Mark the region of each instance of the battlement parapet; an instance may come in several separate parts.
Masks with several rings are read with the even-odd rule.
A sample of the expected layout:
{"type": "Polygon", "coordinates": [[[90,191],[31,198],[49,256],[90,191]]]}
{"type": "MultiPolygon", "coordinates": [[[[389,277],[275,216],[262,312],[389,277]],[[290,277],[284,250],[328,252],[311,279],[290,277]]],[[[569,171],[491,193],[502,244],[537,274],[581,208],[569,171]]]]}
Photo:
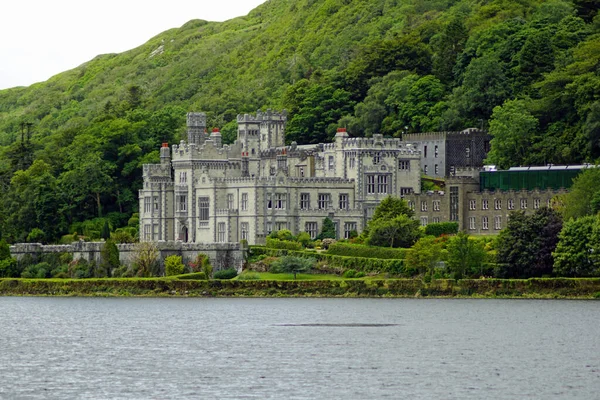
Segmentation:
{"type": "Polygon", "coordinates": [[[160,177],[171,178],[171,170],[170,165],[156,164],[143,164],[143,178],[160,177]]]}
{"type": "Polygon", "coordinates": [[[249,114],[241,114],[237,115],[237,123],[256,123],[276,121],[283,122],[287,121],[287,111],[283,110],[279,112],[269,109],[265,113],[259,110],[255,115],[249,114]]]}

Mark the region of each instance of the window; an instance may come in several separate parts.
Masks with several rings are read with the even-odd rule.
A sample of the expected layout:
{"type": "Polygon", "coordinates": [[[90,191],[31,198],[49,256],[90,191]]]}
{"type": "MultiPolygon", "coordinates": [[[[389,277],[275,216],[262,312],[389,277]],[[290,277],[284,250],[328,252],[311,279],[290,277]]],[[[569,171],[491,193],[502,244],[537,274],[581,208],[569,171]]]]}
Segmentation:
{"type": "Polygon", "coordinates": [[[476,208],[476,200],[469,200],[469,210],[475,210],[476,208]]]}
{"type": "Polygon", "coordinates": [[[514,199],[509,199],[508,202],[507,207],[509,210],[513,210],[514,208],[514,199]]]}
{"type": "Polygon", "coordinates": [[[288,228],[288,226],[287,222],[278,222],[277,221],[276,226],[277,231],[284,230],[288,228]]]}
{"type": "Polygon", "coordinates": [[[275,166],[270,166],[270,171],[269,171],[271,176],[274,176],[276,174],[276,170],[275,166]]]}
{"type": "Polygon", "coordinates": [[[302,166],[300,167],[299,168],[300,177],[304,177],[305,175],[304,171],[304,167],[302,166]]]}
{"type": "Polygon", "coordinates": [[[144,212],[146,213],[150,213],[152,210],[152,198],[150,197],[144,197],[144,212]]]}
{"type": "Polygon", "coordinates": [[[469,217],[469,229],[471,230],[475,230],[476,228],[476,217],[469,217]]]}
{"type": "Polygon", "coordinates": [[[349,160],[349,167],[350,169],[354,169],[355,167],[356,159],[354,154],[351,154],[349,160]]]}
{"type": "Polygon", "coordinates": [[[152,229],[152,239],[155,241],[157,241],[159,237],[158,232],[159,234],[159,225],[157,224],[153,224],[152,229]]]}
{"type": "Polygon", "coordinates": [[[217,241],[220,242],[225,242],[226,236],[226,224],[225,222],[221,222],[219,223],[218,224],[218,234],[217,241]]]}
{"type": "Polygon", "coordinates": [[[501,210],[502,206],[502,200],[500,199],[494,199],[494,209],[497,210],[501,210]]]}
{"type": "Polygon", "coordinates": [[[466,158],[470,158],[471,149],[467,147],[465,150],[466,154],[466,158]]]}
{"type": "Polygon", "coordinates": [[[310,235],[311,239],[316,239],[318,230],[317,223],[318,222],[306,222],[305,225],[305,231],[310,235]]]}
{"type": "Polygon", "coordinates": [[[151,240],[151,225],[147,224],[145,224],[144,227],[144,240],[148,241],[151,240]]]}
{"type": "Polygon", "coordinates": [[[179,177],[180,184],[185,184],[187,181],[187,172],[180,172],[179,177]]]}
{"type": "Polygon", "coordinates": [[[537,198],[535,200],[534,198],[533,205],[534,205],[534,209],[539,209],[540,207],[540,200],[541,199],[537,198]]]}
{"type": "Polygon", "coordinates": [[[434,157],[437,158],[438,156],[438,147],[439,146],[435,145],[434,150],[434,157]]]}
{"type": "Polygon", "coordinates": [[[272,222],[266,222],[266,231],[267,235],[271,233],[272,231],[272,222]]]}
{"type": "Polygon", "coordinates": [[[198,213],[199,219],[201,222],[203,221],[207,222],[209,219],[209,197],[199,197],[198,200],[198,207],[199,211],[198,213]]]}
{"type": "Polygon", "coordinates": [[[440,217],[433,217],[432,219],[433,223],[440,223],[440,217]]]}
{"type": "Polygon", "coordinates": [[[349,239],[351,235],[352,232],[357,232],[357,223],[355,222],[346,222],[344,225],[344,237],[345,239],[349,239]]]}
{"type": "Polygon", "coordinates": [[[454,186],[450,188],[450,220],[453,221],[458,221],[459,219],[459,198],[458,187],[454,186]]]}
{"type": "Polygon", "coordinates": [[[339,194],[339,208],[342,209],[348,209],[349,207],[349,205],[348,194],[339,194]]]}
{"type": "Polygon", "coordinates": [[[426,158],[427,156],[427,145],[424,146],[423,157],[426,158]]]}
{"type": "Polygon", "coordinates": [[[410,169],[410,161],[408,160],[399,160],[398,169],[401,170],[409,171],[410,169]]]}
{"type": "Polygon", "coordinates": [[[380,163],[381,159],[381,155],[382,154],[378,153],[373,157],[373,164],[376,165],[380,163]]]}
{"type": "Polygon", "coordinates": [[[412,193],[412,188],[408,187],[401,187],[400,190],[400,194],[401,196],[408,195],[412,193]]]}
{"type": "Polygon", "coordinates": [[[187,211],[187,195],[177,195],[176,198],[177,210],[175,211],[183,212],[187,211]]]}
{"type": "Polygon", "coordinates": [[[484,230],[488,230],[488,218],[487,216],[483,216],[482,219],[482,229],[484,230]]]}
{"type": "Polygon", "coordinates": [[[428,166],[426,165],[424,165],[424,169],[423,170],[425,175],[429,174],[428,173],[428,166]]]}
{"type": "Polygon", "coordinates": [[[229,210],[233,210],[234,206],[234,198],[233,194],[228,194],[227,197],[227,207],[229,210]]]}
{"type": "Polygon", "coordinates": [[[521,209],[527,209],[527,199],[521,199],[520,201],[520,205],[521,209]]]}
{"type": "Polygon", "coordinates": [[[242,222],[241,225],[241,240],[248,240],[249,232],[249,223],[245,222],[242,222]]]}
{"type": "Polygon", "coordinates": [[[439,174],[439,169],[438,164],[435,164],[434,167],[434,174],[437,175],[439,174]]]}
{"type": "Polygon", "coordinates": [[[267,193],[266,200],[267,205],[267,209],[271,209],[272,207],[272,202],[271,193],[267,193]]]}
{"type": "Polygon", "coordinates": [[[434,200],[433,203],[433,210],[436,211],[440,211],[440,200],[434,200]]]}
{"type": "Polygon", "coordinates": [[[427,211],[427,202],[425,201],[421,201],[421,211],[427,211]]]}
{"type": "Polygon", "coordinates": [[[378,175],[377,179],[378,185],[378,193],[381,194],[387,194],[388,192],[388,176],[386,175],[378,175]]]}
{"type": "Polygon", "coordinates": [[[155,211],[158,211],[159,209],[159,203],[158,196],[153,196],[153,206],[155,211]]]}
{"type": "Polygon", "coordinates": [[[367,180],[366,189],[367,194],[374,194],[375,192],[375,175],[367,175],[367,180]]]}
{"type": "Polygon", "coordinates": [[[332,155],[328,156],[328,160],[329,170],[333,170],[334,168],[334,157],[335,156],[332,155]]]}
{"type": "Polygon", "coordinates": [[[482,199],[482,210],[488,210],[489,208],[488,199],[482,199]]]}
{"type": "Polygon", "coordinates": [[[420,222],[421,226],[427,226],[428,222],[428,217],[426,216],[421,216],[420,218],[420,222]]]}
{"type": "Polygon", "coordinates": [[[276,193],[275,196],[275,209],[286,209],[286,204],[287,194],[283,193],[276,193]]]}
{"type": "Polygon", "coordinates": [[[495,216],[494,219],[494,225],[495,230],[501,230],[501,216],[495,216]]]}
{"type": "Polygon", "coordinates": [[[301,193],[300,196],[300,209],[303,210],[308,210],[310,207],[310,194],[308,193],[301,193]]]}
{"type": "Polygon", "coordinates": [[[321,209],[326,209],[330,208],[331,198],[331,194],[327,193],[319,193],[318,196],[318,208],[321,209]]]}
{"type": "Polygon", "coordinates": [[[409,200],[408,199],[408,203],[407,201],[409,209],[413,210],[415,209],[415,205],[413,201],[409,200]]]}
{"type": "Polygon", "coordinates": [[[242,193],[241,198],[241,208],[244,212],[245,211],[248,209],[248,193],[242,193]]]}

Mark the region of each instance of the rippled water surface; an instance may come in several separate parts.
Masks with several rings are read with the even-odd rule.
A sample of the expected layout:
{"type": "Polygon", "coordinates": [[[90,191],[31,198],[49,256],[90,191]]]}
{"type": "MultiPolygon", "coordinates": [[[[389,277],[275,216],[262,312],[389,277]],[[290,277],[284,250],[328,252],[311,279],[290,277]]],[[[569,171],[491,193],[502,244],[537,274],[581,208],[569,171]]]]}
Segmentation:
{"type": "Polygon", "coordinates": [[[0,399],[168,399],[172,398],[237,399],[600,399],[600,302],[589,301],[382,299],[168,299],[124,298],[0,298],[0,399]]]}

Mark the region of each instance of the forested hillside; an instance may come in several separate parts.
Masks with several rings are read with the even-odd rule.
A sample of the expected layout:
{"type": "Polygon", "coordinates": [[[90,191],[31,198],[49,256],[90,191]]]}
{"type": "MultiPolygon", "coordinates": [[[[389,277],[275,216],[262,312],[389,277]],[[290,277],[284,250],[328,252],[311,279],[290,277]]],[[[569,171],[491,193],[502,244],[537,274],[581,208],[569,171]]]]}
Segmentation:
{"type": "Polygon", "coordinates": [[[157,161],[159,143],[179,141],[185,129],[185,112],[208,111],[209,125],[221,128],[226,142],[235,139],[235,114],[268,107],[289,110],[288,140],[309,143],[330,139],[338,126],[346,126],[352,135],[361,136],[379,132],[392,136],[413,132],[484,127],[494,135],[489,161],[501,165],[594,162],[600,155],[600,17],[596,16],[599,1],[483,0],[269,0],[246,16],[221,23],[192,20],[178,29],[163,32],[137,48],[121,54],[100,55],[89,62],[36,85],[0,91],[0,230],[8,241],[38,240],[56,242],[66,233],[97,234],[108,217],[112,229],[125,225],[137,208],[137,191],[141,184],[141,164],[157,161]]]}

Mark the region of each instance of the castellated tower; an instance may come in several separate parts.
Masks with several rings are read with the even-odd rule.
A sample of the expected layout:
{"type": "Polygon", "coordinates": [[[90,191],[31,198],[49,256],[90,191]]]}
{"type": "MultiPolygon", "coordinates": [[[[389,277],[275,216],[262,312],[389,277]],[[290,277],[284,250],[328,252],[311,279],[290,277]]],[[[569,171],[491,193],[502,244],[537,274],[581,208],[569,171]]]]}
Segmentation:
{"type": "Polygon", "coordinates": [[[199,144],[203,143],[206,137],[206,113],[195,113],[191,112],[187,114],[188,144],[199,144]]]}
{"type": "Polygon", "coordinates": [[[273,148],[281,147],[285,146],[285,125],[287,118],[287,113],[285,110],[281,113],[272,111],[270,109],[265,112],[258,111],[255,115],[246,114],[237,116],[238,128],[238,139],[243,146],[243,150],[248,152],[251,158],[256,157],[263,151],[273,148]]]}

